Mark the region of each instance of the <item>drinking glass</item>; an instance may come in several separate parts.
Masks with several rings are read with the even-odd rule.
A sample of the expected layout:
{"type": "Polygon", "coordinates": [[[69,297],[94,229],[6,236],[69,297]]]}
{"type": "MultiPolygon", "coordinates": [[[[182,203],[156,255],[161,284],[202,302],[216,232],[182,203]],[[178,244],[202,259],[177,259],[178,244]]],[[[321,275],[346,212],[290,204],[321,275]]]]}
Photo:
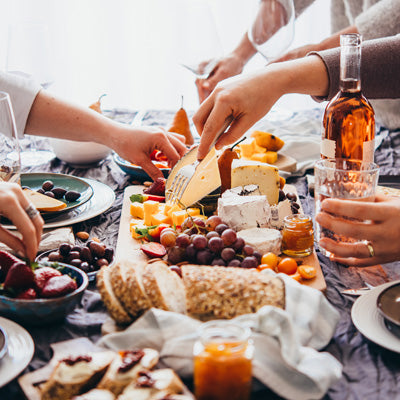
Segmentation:
{"type": "Polygon", "coordinates": [[[258,0],[254,10],[252,21],[248,33],[248,38],[258,52],[269,62],[283,55],[285,51],[289,48],[294,36],[294,28],[295,16],[293,0],[258,0]]]}
{"type": "MultiPolygon", "coordinates": [[[[379,167],[374,163],[359,160],[345,159],[321,159],[315,165],[315,197],[316,215],[321,211],[321,203],[324,199],[329,198],[363,201],[374,201],[375,194],[379,176],[379,167]]],[[[352,238],[343,236],[337,233],[331,231],[316,224],[316,240],[318,241],[323,237],[328,237],[338,242],[347,242],[354,243],[358,241],[352,238]]],[[[331,253],[320,247],[320,252],[328,257],[331,253]]],[[[342,215],[340,218],[346,219],[342,215]]]]}
{"type": "Polygon", "coordinates": [[[0,159],[0,182],[11,182],[20,183],[20,168],[21,164],[18,138],[16,129],[16,125],[13,111],[10,99],[9,94],[5,92],[0,92],[0,132],[2,133],[0,136],[1,148],[3,149],[2,156],[0,159]],[[11,158],[5,155],[6,153],[10,154],[12,152],[17,156],[11,158]]]}
{"type": "MultiPolygon", "coordinates": [[[[43,88],[47,88],[53,83],[52,62],[49,32],[47,25],[40,23],[20,23],[9,26],[8,44],[7,49],[6,68],[7,72],[26,78],[32,78],[39,82],[43,88]]],[[[46,150],[38,150],[36,138],[33,136],[28,138],[24,138],[22,144],[30,150],[21,151],[21,160],[22,166],[33,166],[43,164],[55,157],[53,152],[46,150]]],[[[14,158],[18,156],[13,153],[9,155],[14,158]]]]}

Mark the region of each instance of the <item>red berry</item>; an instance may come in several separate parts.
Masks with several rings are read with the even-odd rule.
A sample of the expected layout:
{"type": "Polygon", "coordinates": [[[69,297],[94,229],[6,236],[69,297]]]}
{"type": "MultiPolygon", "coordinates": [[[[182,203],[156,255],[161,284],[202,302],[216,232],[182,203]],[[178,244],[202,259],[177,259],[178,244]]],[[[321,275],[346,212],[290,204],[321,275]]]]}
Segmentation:
{"type": "Polygon", "coordinates": [[[72,292],[77,289],[77,285],[75,281],[68,275],[62,275],[60,276],[55,276],[49,279],[45,285],[41,293],[42,297],[46,298],[50,298],[59,297],[67,294],[72,292]]]}
{"type": "Polygon", "coordinates": [[[21,260],[10,253],[9,252],[0,250],[0,278],[3,279],[5,278],[11,266],[17,262],[20,262],[21,260]]]}
{"type": "Polygon", "coordinates": [[[165,256],[167,252],[165,247],[161,244],[156,242],[149,242],[151,243],[146,243],[142,245],[141,246],[141,250],[148,256],[152,258],[161,258],[165,256]]]}
{"type": "Polygon", "coordinates": [[[9,270],[4,283],[4,289],[18,289],[27,288],[33,286],[34,280],[34,274],[30,266],[21,261],[16,262],[18,263],[13,264],[9,270]]]}
{"type": "Polygon", "coordinates": [[[46,284],[49,279],[55,276],[62,276],[61,272],[53,268],[49,267],[43,267],[36,269],[34,272],[34,283],[36,290],[40,295],[42,291],[46,284]]]}
{"type": "Polygon", "coordinates": [[[35,299],[37,298],[37,294],[34,288],[29,288],[19,293],[19,295],[15,298],[20,299],[24,299],[28,300],[35,299]]]}

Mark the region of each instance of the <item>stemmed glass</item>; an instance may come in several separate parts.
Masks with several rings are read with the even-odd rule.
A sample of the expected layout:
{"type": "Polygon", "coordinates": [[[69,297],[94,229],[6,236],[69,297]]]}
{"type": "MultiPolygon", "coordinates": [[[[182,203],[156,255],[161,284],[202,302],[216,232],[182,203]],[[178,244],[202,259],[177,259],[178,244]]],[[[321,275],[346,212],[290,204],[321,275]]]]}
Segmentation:
{"type": "MultiPolygon", "coordinates": [[[[48,26],[41,23],[19,23],[9,27],[6,67],[7,72],[20,76],[34,79],[41,84],[42,88],[47,88],[53,83],[52,61],[48,26]]],[[[43,164],[55,157],[53,152],[45,150],[37,150],[37,143],[35,137],[21,139],[26,142],[26,147],[30,146],[30,150],[25,150],[21,152],[21,160],[22,166],[33,166],[43,164]]],[[[10,157],[17,157],[14,153],[10,157]]]]}
{"type": "Polygon", "coordinates": [[[1,148],[6,150],[4,153],[4,150],[0,159],[0,182],[11,182],[20,183],[20,168],[21,164],[20,157],[19,145],[14,115],[10,99],[9,94],[5,92],[0,92],[0,130],[3,134],[0,135],[1,148]],[[17,156],[11,158],[7,156],[11,153],[17,156]]]}
{"type": "Polygon", "coordinates": [[[283,55],[285,51],[289,48],[294,36],[294,28],[295,16],[293,0],[258,0],[254,10],[252,21],[248,33],[248,38],[258,52],[269,62],[273,61],[283,55]]]}

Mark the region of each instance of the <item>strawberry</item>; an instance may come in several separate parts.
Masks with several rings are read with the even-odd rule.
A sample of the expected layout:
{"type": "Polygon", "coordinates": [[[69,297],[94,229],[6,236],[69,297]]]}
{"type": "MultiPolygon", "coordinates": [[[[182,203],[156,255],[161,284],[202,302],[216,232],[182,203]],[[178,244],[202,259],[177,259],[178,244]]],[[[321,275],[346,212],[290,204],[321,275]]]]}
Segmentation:
{"type": "Polygon", "coordinates": [[[23,299],[28,300],[35,299],[37,298],[37,294],[35,290],[36,289],[30,288],[27,289],[18,294],[17,299],[23,299]]]}
{"type": "Polygon", "coordinates": [[[165,196],[165,187],[166,179],[164,178],[157,178],[151,185],[151,186],[144,190],[144,193],[147,194],[155,195],[160,196],[165,196]]]}
{"type": "Polygon", "coordinates": [[[41,294],[44,287],[49,279],[55,276],[62,276],[61,272],[53,268],[49,267],[43,267],[36,269],[34,272],[34,285],[38,293],[41,294]]]}
{"type": "Polygon", "coordinates": [[[164,257],[167,253],[166,249],[162,244],[155,242],[149,242],[151,243],[146,243],[141,245],[141,249],[148,257],[153,258],[160,258],[164,257]]]}
{"type": "Polygon", "coordinates": [[[17,261],[19,262],[14,263],[9,270],[4,283],[4,289],[20,289],[27,288],[32,286],[34,282],[34,274],[31,267],[21,261],[17,261]]]}
{"type": "Polygon", "coordinates": [[[55,276],[50,278],[45,285],[41,293],[42,297],[47,298],[59,297],[67,294],[72,292],[77,289],[77,285],[75,281],[68,275],[63,275],[59,276],[55,276]]]}
{"type": "Polygon", "coordinates": [[[11,266],[15,263],[21,261],[21,260],[10,253],[9,252],[0,250],[0,281],[4,280],[11,266]]]}

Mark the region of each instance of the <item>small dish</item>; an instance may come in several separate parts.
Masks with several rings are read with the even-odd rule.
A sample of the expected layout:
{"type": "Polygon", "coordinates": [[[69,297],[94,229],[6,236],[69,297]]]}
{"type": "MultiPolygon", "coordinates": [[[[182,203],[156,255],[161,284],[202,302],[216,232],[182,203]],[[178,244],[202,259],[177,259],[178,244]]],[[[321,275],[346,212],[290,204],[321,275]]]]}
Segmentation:
{"type": "Polygon", "coordinates": [[[66,203],[67,207],[61,210],[53,212],[41,212],[42,217],[52,217],[61,213],[67,212],[89,201],[93,195],[93,187],[86,181],[77,177],[70,175],[55,173],[23,173],[21,176],[21,186],[26,186],[35,191],[40,188],[45,181],[49,180],[53,182],[55,187],[62,187],[68,191],[72,190],[80,193],[80,196],[78,200],[72,202],[68,202],[62,199],[59,199],[66,203]]]}
{"type": "MultiPolygon", "coordinates": [[[[84,272],[72,266],[59,263],[61,273],[70,275],[77,283],[77,289],[70,293],[63,296],[51,298],[41,298],[29,300],[27,299],[18,299],[10,297],[4,295],[0,295],[0,315],[13,320],[24,325],[37,326],[43,326],[62,321],[67,315],[80,301],[84,292],[88,285],[88,277],[84,272]]],[[[42,266],[49,265],[43,262],[42,266]]]]}
{"type": "Polygon", "coordinates": [[[4,358],[4,357],[7,353],[8,345],[8,338],[6,333],[4,329],[0,326],[0,360],[4,358]]]}
{"type": "MultiPolygon", "coordinates": [[[[135,180],[141,182],[148,181],[152,181],[149,175],[139,166],[131,163],[122,158],[117,154],[115,152],[113,157],[115,162],[121,169],[123,171],[131,176],[135,180]]],[[[170,173],[170,168],[160,168],[160,170],[163,174],[166,179],[170,173]]]]}
{"type": "Polygon", "coordinates": [[[76,168],[87,168],[96,164],[108,156],[111,152],[110,148],[101,144],[93,142],[84,142],[53,138],[50,138],[49,141],[52,148],[57,157],[61,160],[76,168]]]}
{"type": "Polygon", "coordinates": [[[382,291],[378,297],[376,302],[378,310],[385,320],[386,325],[391,332],[400,337],[400,282],[389,287],[382,291]]]}

